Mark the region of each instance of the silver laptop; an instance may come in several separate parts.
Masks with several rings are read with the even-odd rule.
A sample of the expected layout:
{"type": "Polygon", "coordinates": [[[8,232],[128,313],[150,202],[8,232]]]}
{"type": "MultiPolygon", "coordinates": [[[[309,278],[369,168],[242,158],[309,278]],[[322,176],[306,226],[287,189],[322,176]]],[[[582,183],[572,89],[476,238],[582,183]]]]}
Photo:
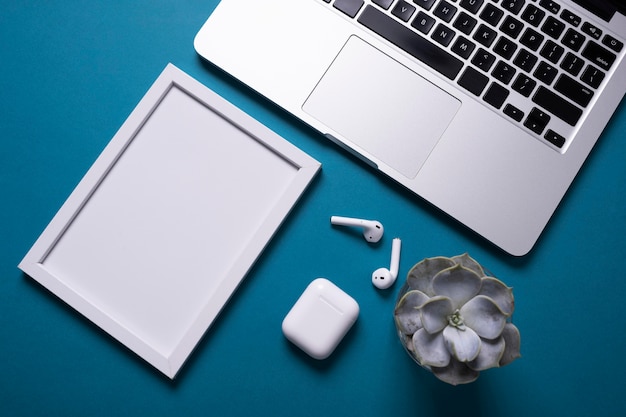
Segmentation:
{"type": "Polygon", "coordinates": [[[617,0],[222,0],[194,39],[197,53],[311,126],[330,139],[511,254],[525,255],[533,246],[626,92],[626,20],[624,3],[617,0]]]}

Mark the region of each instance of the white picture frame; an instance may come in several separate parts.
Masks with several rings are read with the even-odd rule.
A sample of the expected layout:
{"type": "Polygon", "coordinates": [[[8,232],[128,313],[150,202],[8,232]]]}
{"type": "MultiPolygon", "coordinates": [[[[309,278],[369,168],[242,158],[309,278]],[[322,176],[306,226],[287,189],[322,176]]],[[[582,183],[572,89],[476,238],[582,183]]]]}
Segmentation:
{"type": "Polygon", "coordinates": [[[170,378],[174,377],[320,168],[321,164],[174,66],[169,64],[164,70],[82,179],[19,265],[20,269],[170,378]]]}

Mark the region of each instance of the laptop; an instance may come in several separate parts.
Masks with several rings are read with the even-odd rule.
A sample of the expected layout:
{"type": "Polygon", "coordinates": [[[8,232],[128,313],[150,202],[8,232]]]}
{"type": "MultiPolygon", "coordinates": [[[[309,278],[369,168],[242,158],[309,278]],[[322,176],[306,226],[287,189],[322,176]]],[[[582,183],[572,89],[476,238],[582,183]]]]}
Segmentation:
{"type": "Polygon", "coordinates": [[[514,256],[529,253],[626,92],[626,6],[618,0],[222,0],[197,34],[194,43],[198,54],[320,132],[332,141],[514,256]]]}

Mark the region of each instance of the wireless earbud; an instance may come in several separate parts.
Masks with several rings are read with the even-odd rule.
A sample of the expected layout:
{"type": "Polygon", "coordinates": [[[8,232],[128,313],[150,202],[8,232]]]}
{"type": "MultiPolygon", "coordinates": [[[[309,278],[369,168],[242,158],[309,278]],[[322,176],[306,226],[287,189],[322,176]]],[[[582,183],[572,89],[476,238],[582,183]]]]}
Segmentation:
{"type": "Polygon", "coordinates": [[[368,242],[376,243],[381,239],[383,235],[384,229],[381,223],[377,221],[373,220],[368,220],[352,218],[337,216],[331,216],[330,222],[334,225],[363,227],[363,235],[368,242]]]}
{"type": "Polygon", "coordinates": [[[390,267],[389,269],[384,268],[380,268],[373,272],[372,277],[372,282],[375,287],[379,289],[386,289],[392,286],[396,280],[398,274],[399,268],[401,245],[401,241],[398,237],[393,239],[390,267]]]}

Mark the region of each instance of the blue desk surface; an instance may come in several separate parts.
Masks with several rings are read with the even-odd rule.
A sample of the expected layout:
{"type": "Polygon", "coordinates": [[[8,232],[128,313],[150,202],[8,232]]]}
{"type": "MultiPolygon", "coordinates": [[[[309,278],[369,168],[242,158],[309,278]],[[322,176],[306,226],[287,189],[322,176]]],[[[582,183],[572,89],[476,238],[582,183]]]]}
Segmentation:
{"type": "Polygon", "coordinates": [[[295,416],[413,416],[420,415],[605,416],[626,414],[626,326],[624,321],[626,232],[626,103],[620,107],[533,252],[522,259],[508,256],[338,149],[295,120],[199,59],[191,45],[195,34],[218,0],[94,2],[3,2],[0,14],[0,157],[0,340],[0,414],[9,416],[242,415],[295,416]],[[19,262],[120,125],[169,61],[234,103],[323,163],[323,170],[184,367],[176,381],[170,381],[16,269],[19,262]],[[424,257],[468,252],[515,289],[516,303],[515,322],[522,334],[522,358],[507,367],[484,372],[473,385],[448,387],[411,362],[396,339],[391,315],[398,285],[388,292],[379,292],[369,284],[372,270],[388,264],[392,234],[403,238],[401,275],[424,257]],[[362,310],[356,325],[330,359],[318,363],[287,343],[280,330],[281,320],[309,282],[320,275],[331,279],[357,300],[362,310]],[[382,246],[368,246],[358,235],[329,226],[330,214],[377,218],[389,231],[382,246]]]}

